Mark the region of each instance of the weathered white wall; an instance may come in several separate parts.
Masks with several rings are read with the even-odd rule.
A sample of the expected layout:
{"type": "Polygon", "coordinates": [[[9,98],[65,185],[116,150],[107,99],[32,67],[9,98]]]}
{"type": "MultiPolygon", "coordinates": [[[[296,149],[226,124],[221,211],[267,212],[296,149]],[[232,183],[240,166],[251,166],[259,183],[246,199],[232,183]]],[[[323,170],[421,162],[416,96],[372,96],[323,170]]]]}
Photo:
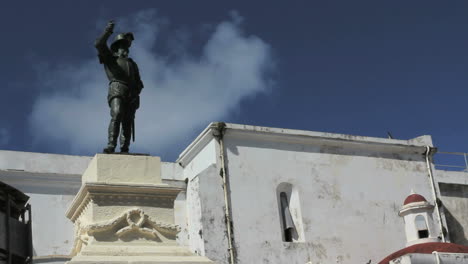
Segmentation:
{"type": "Polygon", "coordinates": [[[228,248],[228,244],[227,229],[225,219],[225,205],[222,179],[219,173],[219,170],[214,163],[198,175],[199,183],[199,192],[201,211],[201,218],[202,228],[198,234],[204,243],[204,254],[217,263],[225,263],[228,259],[229,255],[228,248]]]}
{"type": "MultiPolygon", "coordinates": [[[[363,140],[363,144],[343,144],[327,140],[295,141],[277,134],[275,137],[232,134],[228,130],[225,140],[235,240],[238,263],[244,264],[257,263],[347,263],[366,263],[370,260],[374,263],[405,245],[405,237],[403,219],[398,216],[398,210],[412,189],[431,200],[431,191],[425,162],[422,153],[414,154],[395,151],[370,142],[363,140]],[[305,242],[290,243],[282,241],[276,193],[277,186],[284,182],[290,183],[298,189],[305,235],[305,242]]],[[[394,144],[390,139],[388,145],[394,144]]],[[[430,143],[429,137],[425,143],[430,143]]],[[[357,142],[363,138],[356,138],[357,142]]]]}
{"type": "Polygon", "coordinates": [[[39,194],[31,193],[30,196],[30,202],[33,207],[32,212],[32,218],[33,240],[34,252],[36,256],[57,255],[68,255],[70,252],[74,242],[73,231],[73,224],[65,217],[64,213],[73,199],[75,195],[59,195],[39,194]]]}
{"type": "MultiPolygon", "coordinates": [[[[424,157],[425,146],[433,146],[430,136],[419,137],[408,141],[293,130],[227,124],[227,131],[224,139],[228,180],[228,197],[232,212],[234,239],[237,263],[359,263],[376,262],[391,253],[405,246],[404,222],[397,214],[403,202],[413,189],[433,203],[429,178],[424,157]],[[277,195],[277,187],[282,183],[291,183],[299,195],[293,199],[299,202],[304,233],[297,243],[282,242],[277,195]]],[[[226,233],[226,224],[210,225],[224,221],[224,214],[219,209],[224,207],[224,196],[220,172],[219,143],[209,150],[205,147],[215,143],[210,130],[215,128],[217,124],[211,124],[182,154],[178,161],[184,168],[184,177],[188,179],[187,195],[188,235],[191,249],[220,263],[228,263],[226,236],[209,237],[208,234],[226,233]],[[205,168],[216,163],[217,172],[205,168]],[[209,233],[205,231],[210,226],[209,233]]]]}
{"type": "Polygon", "coordinates": [[[454,243],[466,245],[468,246],[468,219],[467,215],[468,209],[468,172],[461,172],[437,170],[435,174],[435,177],[438,183],[441,195],[441,199],[443,206],[448,228],[448,233],[450,237],[450,241],[454,243]]]}
{"type": "MultiPolygon", "coordinates": [[[[186,223],[187,229],[186,239],[180,239],[180,241],[186,241],[191,251],[204,256],[209,256],[209,258],[217,262],[221,259],[226,259],[227,249],[227,241],[225,231],[225,226],[223,209],[224,201],[222,189],[222,180],[219,174],[219,168],[217,158],[217,150],[218,146],[215,139],[211,139],[200,149],[198,153],[184,168],[183,174],[187,181],[186,207],[187,213],[186,223]]],[[[185,223],[175,223],[183,226],[185,223]]]]}

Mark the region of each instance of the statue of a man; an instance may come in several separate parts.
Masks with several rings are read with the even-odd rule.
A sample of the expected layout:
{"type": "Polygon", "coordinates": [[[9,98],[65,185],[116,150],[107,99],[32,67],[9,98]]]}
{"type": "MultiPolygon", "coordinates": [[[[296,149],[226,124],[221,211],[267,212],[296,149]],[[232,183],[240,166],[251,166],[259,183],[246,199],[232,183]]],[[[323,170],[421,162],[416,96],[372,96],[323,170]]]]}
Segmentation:
{"type": "Polygon", "coordinates": [[[138,67],[136,63],[128,56],[130,47],[134,38],[132,33],[126,33],[118,34],[109,49],[107,45],[108,38],[113,34],[114,22],[110,21],[105,29],[104,33],[96,40],[95,46],[98,51],[99,63],[104,64],[104,68],[109,81],[108,103],[110,108],[111,119],[108,130],[108,146],[102,151],[105,153],[114,153],[121,126],[122,128],[120,135],[120,150],[124,153],[128,153],[132,133],[134,139],[134,118],[136,110],[139,108],[139,95],[144,86],[140,78],[138,67]]]}

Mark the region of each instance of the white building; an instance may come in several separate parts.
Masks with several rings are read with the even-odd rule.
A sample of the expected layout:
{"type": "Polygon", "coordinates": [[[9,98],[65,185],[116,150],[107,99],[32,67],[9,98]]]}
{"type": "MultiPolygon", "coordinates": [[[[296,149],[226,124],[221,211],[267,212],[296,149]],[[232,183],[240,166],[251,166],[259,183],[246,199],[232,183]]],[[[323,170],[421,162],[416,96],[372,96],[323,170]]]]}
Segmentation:
{"type": "MultiPolygon", "coordinates": [[[[182,187],[187,191],[178,196],[174,206],[176,223],[182,227],[178,240],[180,244],[189,247],[191,251],[220,263],[231,263],[231,252],[235,263],[376,263],[388,255],[412,243],[413,237],[407,239],[408,230],[399,214],[404,199],[412,189],[427,199],[426,218],[433,220],[427,231],[429,241],[442,240],[468,246],[468,220],[466,213],[468,206],[468,173],[435,170],[432,160],[435,149],[430,136],[423,136],[408,140],[389,139],[219,123],[212,123],[183,151],[176,163],[162,163],[161,175],[164,182],[182,187]],[[437,198],[442,204],[433,207],[437,198]]],[[[28,193],[33,210],[33,232],[35,255],[35,263],[62,263],[69,259],[73,238],[73,226],[64,214],[81,184],[81,176],[92,157],[85,157],[6,151],[0,151],[0,180],[28,193]]]]}

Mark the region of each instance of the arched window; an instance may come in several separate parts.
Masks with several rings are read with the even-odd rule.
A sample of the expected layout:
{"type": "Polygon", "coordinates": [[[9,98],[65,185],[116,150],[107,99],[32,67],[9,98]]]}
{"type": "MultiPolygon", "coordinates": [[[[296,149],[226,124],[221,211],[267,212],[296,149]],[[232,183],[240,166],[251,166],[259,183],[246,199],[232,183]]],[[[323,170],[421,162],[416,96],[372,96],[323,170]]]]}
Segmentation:
{"type": "Polygon", "coordinates": [[[296,188],[292,184],[283,182],[279,184],[276,190],[276,195],[278,204],[278,208],[280,224],[282,239],[285,242],[304,242],[304,229],[302,221],[302,216],[300,207],[300,203],[299,194],[296,188]]]}
{"type": "Polygon", "coordinates": [[[423,238],[428,238],[429,236],[428,228],[427,225],[425,217],[422,215],[417,215],[415,218],[415,225],[418,232],[418,236],[420,239],[423,238]]]}
{"type": "Polygon", "coordinates": [[[282,219],[282,226],[284,237],[284,241],[287,242],[292,242],[293,240],[293,234],[295,231],[295,227],[294,222],[291,215],[289,207],[289,203],[287,195],[285,192],[281,192],[280,195],[280,201],[281,205],[280,212],[282,219]]]}

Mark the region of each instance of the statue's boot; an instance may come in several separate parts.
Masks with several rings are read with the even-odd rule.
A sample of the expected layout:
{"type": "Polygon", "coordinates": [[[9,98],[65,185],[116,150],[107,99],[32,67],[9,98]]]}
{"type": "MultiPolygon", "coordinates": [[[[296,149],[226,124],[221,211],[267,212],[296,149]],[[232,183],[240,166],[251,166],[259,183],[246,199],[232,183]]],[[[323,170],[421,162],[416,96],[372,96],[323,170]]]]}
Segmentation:
{"type": "Polygon", "coordinates": [[[120,98],[116,97],[111,100],[110,105],[110,109],[111,119],[109,124],[108,133],[108,143],[107,147],[102,151],[105,153],[114,153],[117,142],[117,139],[119,134],[120,126],[122,119],[122,114],[123,110],[122,106],[122,102],[120,98]]]}
{"type": "Polygon", "coordinates": [[[103,149],[103,153],[110,154],[115,153],[115,148],[107,147],[103,149]]]}
{"type": "Polygon", "coordinates": [[[131,130],[132,118],[133,117],[126,115],[122,121],[122,132],[120,136],[120,148],[122,153],[128,153],[129,151],[129,147],[131,139],[131,130]]]}
{"type": "Polygon", "coordinates": [[[120,122],[116,119],[112,118],[109,125],[108,132],[108,144],[106,148],[104,148],[103,152],[106,153],[113,153],[115,152],[115,148],[117,144],[117,140],[120,128],[120,122]]]}
{"type": "Polygon", "coordinates": [[[121,146],[121,153],[128,153],[129,151],[129,147],[127,146],[121,146]]]}
{"type": "Polygon", "coordinates": [[[108,140],[107,147],[102,151],[105,153],[114,153],[115,151],[115,147],[117,144],[117,138],[119,134],[120,126],[120,120],[119,120],[116,118],[112,117],[110,122],[109,125],[108,136],[108,140]]]}

